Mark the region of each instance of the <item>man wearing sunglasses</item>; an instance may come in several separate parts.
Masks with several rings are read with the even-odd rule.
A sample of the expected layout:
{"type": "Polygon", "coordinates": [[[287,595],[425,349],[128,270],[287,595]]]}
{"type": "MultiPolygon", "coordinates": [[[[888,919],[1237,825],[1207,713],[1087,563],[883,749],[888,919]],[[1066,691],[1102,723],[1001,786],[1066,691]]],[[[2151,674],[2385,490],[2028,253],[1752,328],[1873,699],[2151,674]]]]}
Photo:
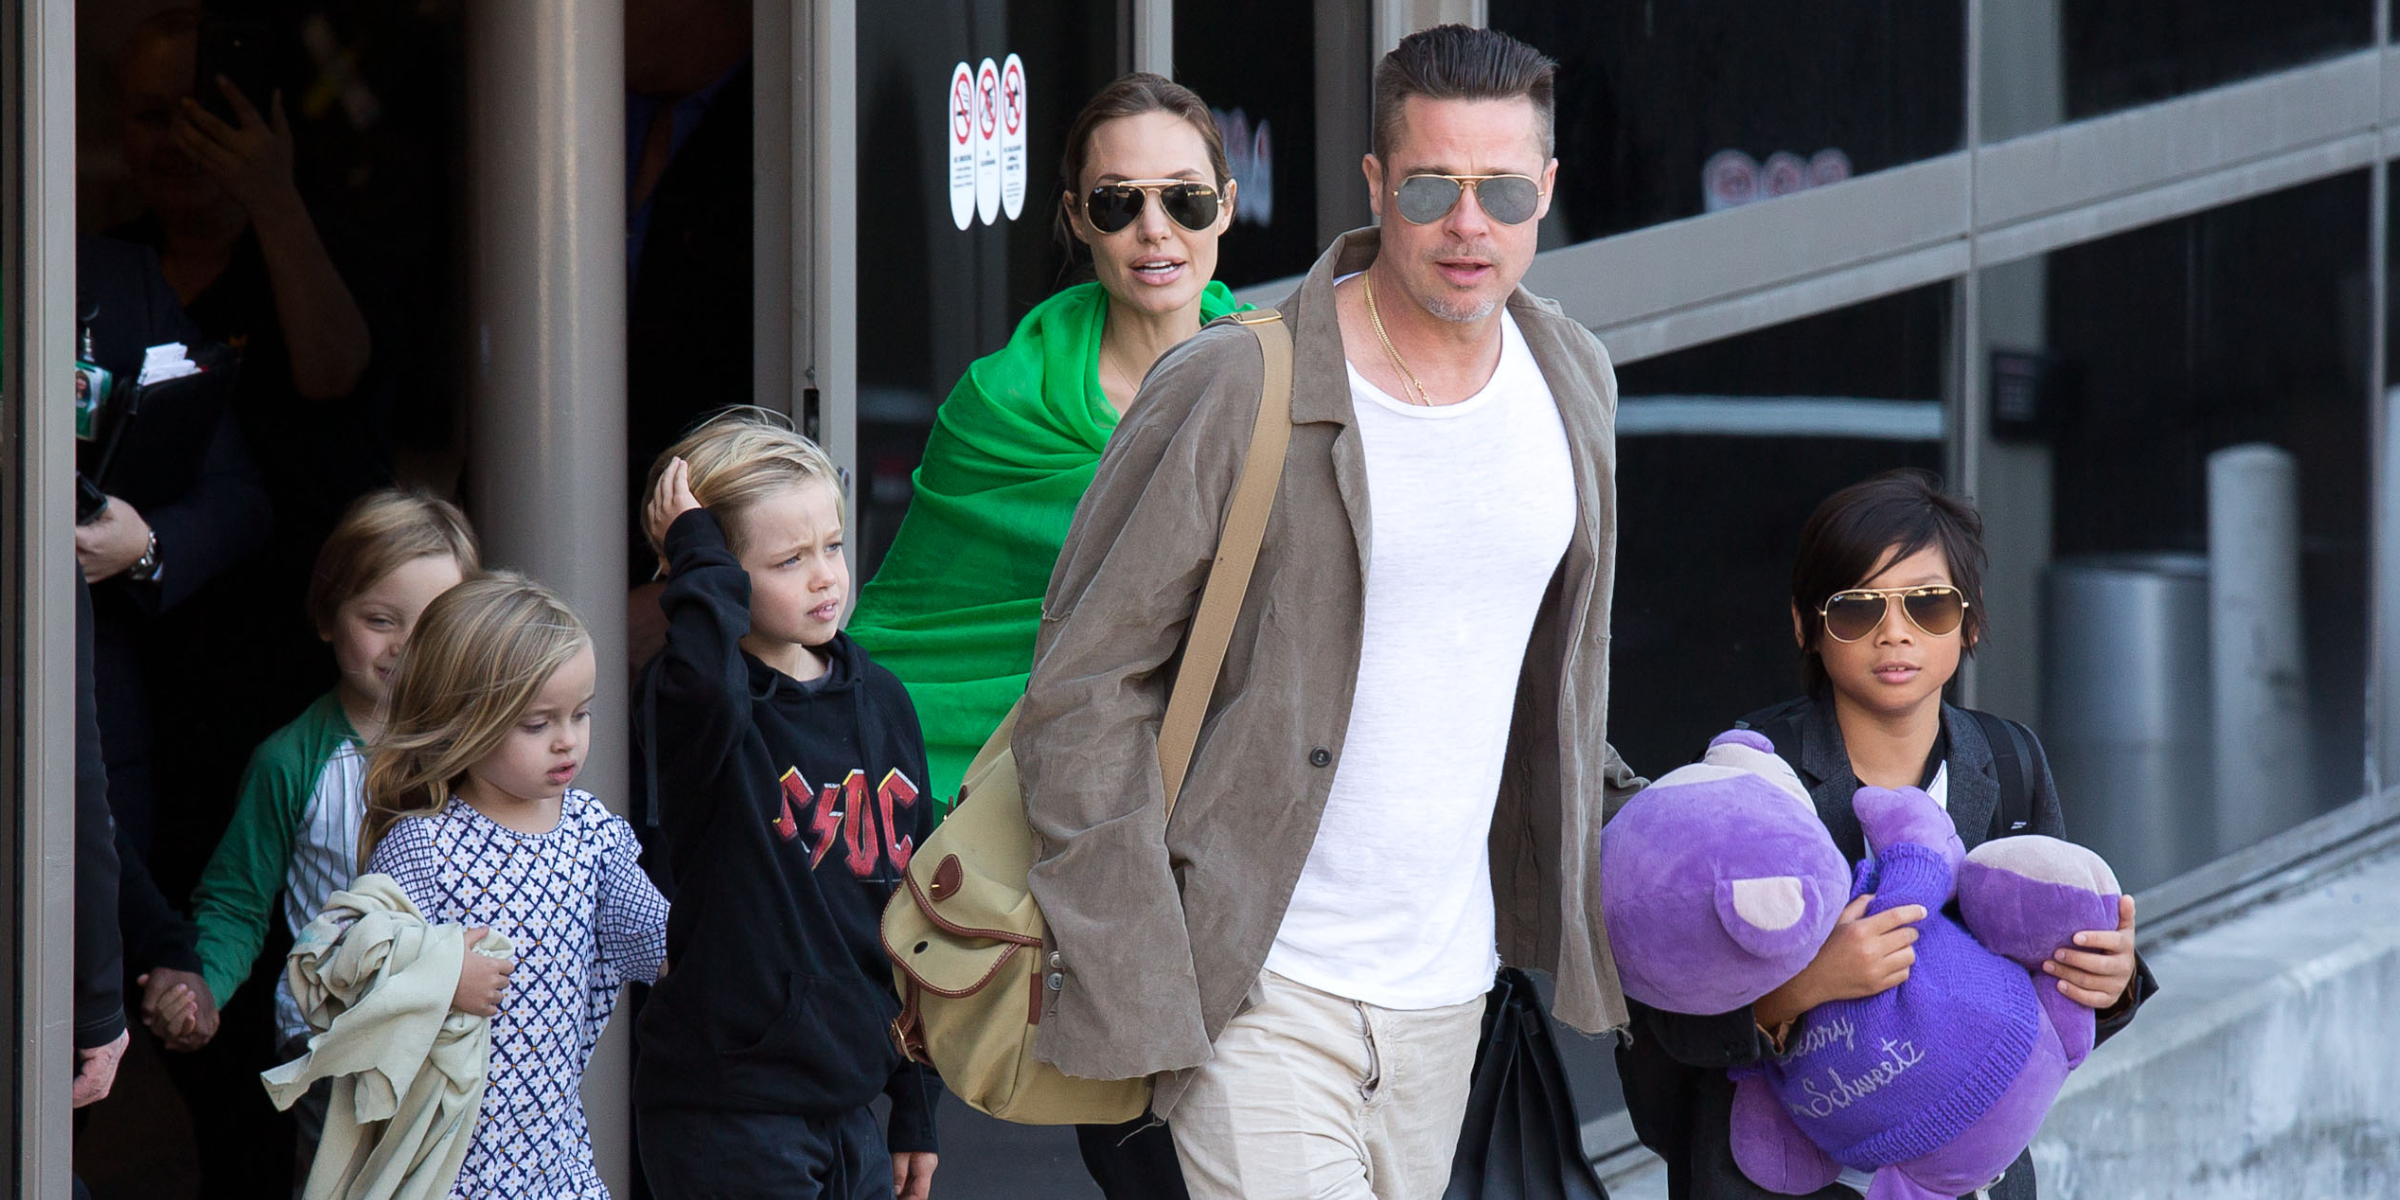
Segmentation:
{"type": "Polygon", "coordinates": [[[1438,1196],[1458,1142],[1487,992],[1500,961],[1553,973],[1557,1016],[1587,1032],[1626,1022],[1599,913],[1595,851],[1602,811],[1642,784],[1606,744],[1607,636],[1613,577],[1613,372],[1596,338],[1520,286],[1554,182],[1551,60],[1504,34],[1449,25],[1411,35],[1377,67],[1374,151],[1362,164],[1379,226],[1342,236],[1281,308],[1294,339],[1291,443],[1266,540],[1171,823],[1164,819],[1155,740],[1177,657],[1255,420],[1263,367],[1249,332],[1211,327],[1160,360],[1109,444],[1051,579],[1035,666],[1013,743],[1039,851],[1030,879],[1050,926],[1035,1054],[1077,1077],[1152,1077],[1195,1200],[1438,1196]]]}

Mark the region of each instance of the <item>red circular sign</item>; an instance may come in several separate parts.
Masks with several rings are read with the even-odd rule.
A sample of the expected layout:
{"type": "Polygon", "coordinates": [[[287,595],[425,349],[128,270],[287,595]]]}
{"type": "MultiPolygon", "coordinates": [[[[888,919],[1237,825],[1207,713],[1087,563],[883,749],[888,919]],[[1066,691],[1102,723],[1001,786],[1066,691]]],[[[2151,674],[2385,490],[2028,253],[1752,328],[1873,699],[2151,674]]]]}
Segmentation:
{"type": "Polygon", "coordinates": [[[1025,115],[1025,91],[1021,66],[1013,61],[1007,67],[1002,89],[1005,100],[1006,130],[1013,135],[1022,128],[1025,115]]]}
{"type": "Polygon", "coordinates": [[[962,71],[953,79],[951,102],[953,121],[953,138],[963,146],[972,134],[971,113],[970,80],[962,71]]]}
{"type": "Polygon", "coordinates": [[[988,138],[995,132],[999,115],[997,70],[986,67],[978,81],[978,94],[980,101],[979,115],[982,135],[988,138]]]}

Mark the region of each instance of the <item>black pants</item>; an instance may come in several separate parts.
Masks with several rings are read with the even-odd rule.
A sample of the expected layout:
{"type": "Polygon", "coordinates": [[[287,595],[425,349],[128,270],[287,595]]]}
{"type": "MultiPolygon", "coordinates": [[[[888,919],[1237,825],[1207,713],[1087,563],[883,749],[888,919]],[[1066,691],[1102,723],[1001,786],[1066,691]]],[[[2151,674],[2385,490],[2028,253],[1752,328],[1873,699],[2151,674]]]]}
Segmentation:
{"type": "Polygon", "coordinates": [[[1121,1125],[1077,1125],[1078,1146],[1087,1169],[1107,1200],[1188,1200],[1188,1194],[1169,1128],[1146,1115],[1121,1125]]]}
{"type": "Polygon", "coordinates": [[[893,1196],[891,1159],[883,1135],[869,1109],[863,1107],[837,1116],[818,1118],[768,1113],[652,1107],[637,1112],[637,1144],[646,1181],[657,1200],[889,1200],[893,1196]]]}

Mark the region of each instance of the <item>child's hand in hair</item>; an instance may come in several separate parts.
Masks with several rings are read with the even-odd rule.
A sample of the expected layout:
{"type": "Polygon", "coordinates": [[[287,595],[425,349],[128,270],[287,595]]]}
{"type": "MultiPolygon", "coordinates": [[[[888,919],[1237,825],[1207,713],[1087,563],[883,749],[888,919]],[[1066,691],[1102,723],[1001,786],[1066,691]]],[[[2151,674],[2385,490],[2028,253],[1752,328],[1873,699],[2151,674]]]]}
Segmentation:
{"type": "Polygon", "coordinates": [[[514,960],[476,953],[475,949],[489,934],[488,927],[469,928],[465,934],[466,954],[452,1002],[453,1010],[489,1018],[497,1013],[508,979],[515,965],[514,960]]]}
{"type": "Polygon", "coordinates": [[[689,464],[679,457],[670,459],[645,507],[645,526],[654,544],[663,545],[667,530],[682,513],[702,507],[689,487],[689,464]]]}
{"type": "Polygon", "coordinates": [[[1914,961],[1913,945],[1920,936],[1914,925],[1928,916],[1924,906],[1902,905],[1869,916],[1866,911],[1873,896],[1863,895],[1850,902],[1813,960],[1797,975],[1756,1002],[1753,1016],[1762,1028],[1773,1029],[1826,1002],[1875,996],[1906,981],[1914,961]]]}
{"type": "Polygon", "coordinates": [[[2115,930],[2081,931],[2074,936],[2075,949],[2063,948],[2055,952],[2052,959],[2043,963],[2043,969],[2057,980],[2058,991],[2087,1008],[2104,1009],[2122,1000],[2135,975],[2135,904],[2132,895],[2120,896],[2119,925],[2115,930]]]}

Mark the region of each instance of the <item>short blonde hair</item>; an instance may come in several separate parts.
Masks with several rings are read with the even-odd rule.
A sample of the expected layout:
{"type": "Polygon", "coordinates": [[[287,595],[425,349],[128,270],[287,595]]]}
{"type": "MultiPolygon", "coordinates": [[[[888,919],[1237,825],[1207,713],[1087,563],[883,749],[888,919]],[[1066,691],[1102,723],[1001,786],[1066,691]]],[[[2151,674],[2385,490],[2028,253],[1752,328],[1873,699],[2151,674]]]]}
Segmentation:
{"type": "Polygon", "coordinates": [[[384,727],[369,745],[359,863],[362,868],[383,836],[403,817],[437,814],[471,766],[493,752],[559,668],[593,643],[584,622],[554,592],[515,571],[497,571],[454,587],[429,603],[403,650],[391,682],[384,727]]]}
{"type": "MultiPolygon", "coordinates": [[[[831,488],[840,520],[848,522],[842,478],[833,462],[818,445],[795,430],[784,415],[756,406],[736,406],[715,412],[658,457],[648,472],[644,496],[652,495],[670,460],[680,457],[689,465],[689,487],[700,504],[715,514],[724,528],[729,546],[738,554],[741,550],[741,515],[757,503],[788,488],[816,482],[831,488]]],[[[653,536],[651,549],[663,556],[665,547],[653,536]]]]}
{"type": "Polygon", "coordinates": [[[306,601],[307,615],[319,633],[330,631],[339,607],[400,566],[424,557],[446,556],[456,564],[462,578],[473,578],[480,568],[477,538],[459,508],[419,488],[388,488],[370,492],[353,502],[322,545],[311,575],[306,601]]]}

